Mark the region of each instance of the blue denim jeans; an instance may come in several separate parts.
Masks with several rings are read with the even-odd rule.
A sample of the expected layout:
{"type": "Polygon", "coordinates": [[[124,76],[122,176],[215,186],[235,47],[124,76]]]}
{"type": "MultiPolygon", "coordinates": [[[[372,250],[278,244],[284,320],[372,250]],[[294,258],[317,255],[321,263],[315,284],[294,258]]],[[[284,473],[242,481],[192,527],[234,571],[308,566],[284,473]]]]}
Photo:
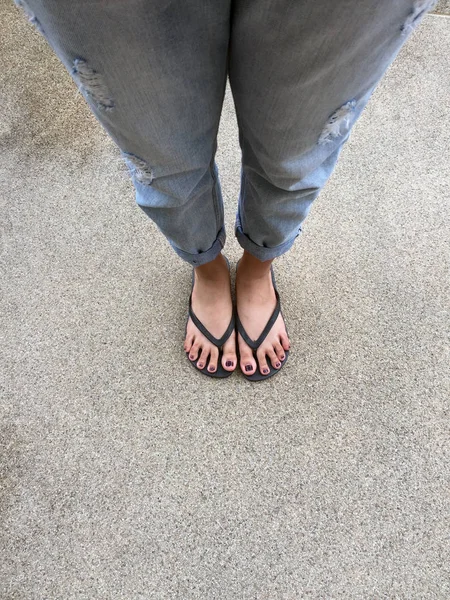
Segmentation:
{"type": "Polygon", "coordinates": [[[217,135],[227,78],[230,83],[238,121],[241,152],[241,185],[234,231],[241,246],[260,260],[272,259],[290,250],[314,201],[331,174],[343,145],[379,80],[417,24],[435,2],[425,0],[15,0],[39,29],[70,73],[97,119],[117,144],[129,168],[136,191],[136,202],[160,229],[179,256],[196,267],[217,257],[225,242],[223,203],[215,158],[217,135]]]}

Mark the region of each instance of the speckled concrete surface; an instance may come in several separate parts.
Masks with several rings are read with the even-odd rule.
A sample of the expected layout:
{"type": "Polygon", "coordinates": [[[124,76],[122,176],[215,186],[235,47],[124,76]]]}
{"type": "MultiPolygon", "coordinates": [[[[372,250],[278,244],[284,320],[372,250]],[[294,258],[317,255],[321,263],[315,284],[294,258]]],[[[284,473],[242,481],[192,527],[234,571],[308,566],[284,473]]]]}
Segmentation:
{"type": "Polygon", "coordinates": [[[434,12],[440,14],[446,15],[450,15],[450,0],[439,0],[436,5],[434,9],[434,12]]]}
{"type": "MultiPolygon", "coordinates": [[[[1,314],[2,394],[0,593],[1,600],[144,599],[279,600],[350,598],[449,599],[449,420],[448,293],[450,20],[429,15],[401,52],[371,100],[345,148],[336,171],[314,207],[293,250],[276,262],[277,280],[294,349],[283,373],[267,383],[252,386],[238,374],[223,383],[201,377],[185,361],[182,344],[191,269],[171,252],[168,245],[137,205],[116,148],[93,117],[60,62],[12,4],[2,1],[0,8],[5,34],[1,40],[1,120],[2,310],[1,314]]],[[[239,182],[239,151],[231,97],[227,93],[220,134],[218,159],[226,207],[228,257],[236,261],[240,250],[231,233],[239,182]]]]}

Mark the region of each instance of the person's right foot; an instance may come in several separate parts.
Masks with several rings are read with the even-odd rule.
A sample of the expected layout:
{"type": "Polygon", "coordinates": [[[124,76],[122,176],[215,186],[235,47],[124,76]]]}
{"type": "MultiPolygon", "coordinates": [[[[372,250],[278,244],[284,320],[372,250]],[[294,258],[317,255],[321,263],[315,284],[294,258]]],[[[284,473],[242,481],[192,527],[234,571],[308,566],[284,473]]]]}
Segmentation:
{"type": "MultiPolygon", "coordinates": [[[[224,256],[220,253],[215,260],[195,269],[194,287],[192,294],[192,310],[205,327],[214,337],[219,338],[224,334],[230,322],[233,310],[232,305],[229,270],[224,256]]],[[[203,369],[209,360],[208,371],[216,372],[219,354],[219,349],[202,334],[189,317],[184,345],[185,352],[189,352],[189,359],[194,362],[199,358],[197,365],[198,369],[203,369]]],[[[228,371],[233,371],[237,365],[235,332],[234,330],[223,346],[222,367],[228,371]]]]}

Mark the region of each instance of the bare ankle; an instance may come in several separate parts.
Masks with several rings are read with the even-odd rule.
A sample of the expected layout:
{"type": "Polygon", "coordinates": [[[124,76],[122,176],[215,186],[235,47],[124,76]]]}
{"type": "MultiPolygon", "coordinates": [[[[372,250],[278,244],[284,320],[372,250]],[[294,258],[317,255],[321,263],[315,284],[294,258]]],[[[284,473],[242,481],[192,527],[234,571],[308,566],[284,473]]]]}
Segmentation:
{"type": "Polygon", "coordinates": [[[265,261],[261,261],[246,251],[245,250],[243,255],[239,262],[238,274],[245,279],[258,280],[265,280],[270,272],[273,259],[265,261]]]}
{"type": "Polygon", "coordinates": [[[225,257],[220,253],[214,260],[195,268],[195,276],[200,279],[207,281],[219,281],[223,280],[225,270],[224,268],[228,269],[225,257]]]}

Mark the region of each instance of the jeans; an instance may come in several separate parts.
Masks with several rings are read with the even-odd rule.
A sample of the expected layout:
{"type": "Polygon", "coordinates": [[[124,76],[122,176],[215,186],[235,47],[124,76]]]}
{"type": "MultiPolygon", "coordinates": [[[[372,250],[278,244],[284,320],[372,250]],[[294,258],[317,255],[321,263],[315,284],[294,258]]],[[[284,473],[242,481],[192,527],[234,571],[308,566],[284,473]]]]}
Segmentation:
{"type": "Polygon", "coordinates": [[[219,254],[225,243],[223,202],[215,157],[219,122],[228,76],[237,115],[241,153],[241,183],[235,227],[238,244],[261,261],[276,258],[291,248],[314,201],[332,173],[342,147],[380,79],[414,28],[435,3],[426,0],[25,0],[16,0],[39,30],[70,73],[97,119],[116,143],[129,168],[139,206],[152,219],[180,257],[195,267],[209,262],[219,254]]]}

